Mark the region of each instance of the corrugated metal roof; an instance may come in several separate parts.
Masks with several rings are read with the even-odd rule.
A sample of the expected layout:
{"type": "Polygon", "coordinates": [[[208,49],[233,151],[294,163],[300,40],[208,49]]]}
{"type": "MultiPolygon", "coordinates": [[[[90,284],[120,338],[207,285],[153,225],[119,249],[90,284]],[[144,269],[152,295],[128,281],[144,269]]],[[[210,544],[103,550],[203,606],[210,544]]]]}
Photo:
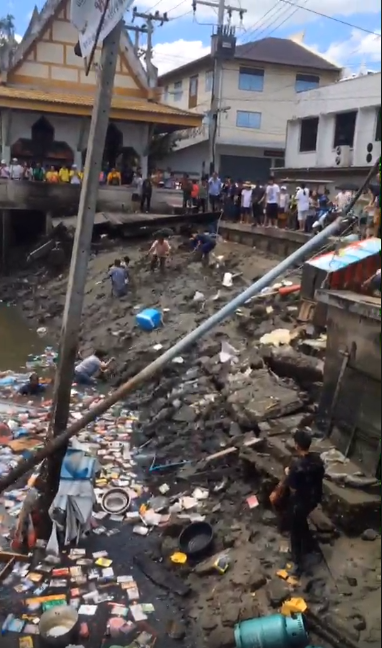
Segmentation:
{"type": "MultiPolygon", "coordinates": [[[[44,91],[19,88],[7,86],[0,86],[0,105],[2,98],[45,103],[87,107],[91,108],[94,104],[94,96],[90,95],[81,95],[73,93],[48,92],[44,91]]],[[[118,96],[113,96],[112,108],[116,110],[121,110],[131,112],[144,112],[154,114],[180,116],[198,118],[198,114],[143,99],[141,100],[131,100],[118,96]]]]}
{"type": "Polygon", "coordinates": [[[356,242],[336,252],[331,252],[318,256],[307,262],[307,265],[313,266],[319,269],[324,270],[330,273],[336,272],[367,258],[381,253],[381,240],[376,238],[370,238],[365,240],[356,242]]]}

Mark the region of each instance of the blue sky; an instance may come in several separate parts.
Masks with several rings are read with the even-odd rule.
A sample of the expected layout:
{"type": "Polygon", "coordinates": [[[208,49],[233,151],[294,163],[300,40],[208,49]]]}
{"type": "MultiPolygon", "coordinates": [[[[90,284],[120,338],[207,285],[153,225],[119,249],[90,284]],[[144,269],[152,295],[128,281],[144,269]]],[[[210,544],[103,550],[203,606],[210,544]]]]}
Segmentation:
{"type": "MultiPolygon", "coordinates": [[[[352,72],[356,72],[362,64],[371,69],[381,69],[381,39],[365,32],[345,26],[338,22],[317,16],[303,9],[297,10],[281,0],[264,0],[260,3],[255,0],[233,0],[229,3],[249,10],[244,19],[244,28],[237,32],[239,43],[269,36],[288,37],[304,31],[305,44],[324,54],[332,60],[348,68],[352,72]]],[[[155,35],[156,53],[155,62],[161,73],[208,53],[212,25],[216,20],[216,11],[199,5],[195,18],[192,11],[192,0],[140,0],[135,3],[139,10],[152,9],[168,12],[170,22],[157,30],[155,35]]],[[[380,34],[381,18],[381,0],[308,0],[291,0],[310,9],[318,11],[332,17],[380,34]],[[364,12],[358,12],[361,5],[364,12]]],[[[5,0],[0,13],[10,13],[15,16],[17,33],[22,35],[27,27],[28,21],[35,4],[41,9],[45,0],[5,0]]]]}

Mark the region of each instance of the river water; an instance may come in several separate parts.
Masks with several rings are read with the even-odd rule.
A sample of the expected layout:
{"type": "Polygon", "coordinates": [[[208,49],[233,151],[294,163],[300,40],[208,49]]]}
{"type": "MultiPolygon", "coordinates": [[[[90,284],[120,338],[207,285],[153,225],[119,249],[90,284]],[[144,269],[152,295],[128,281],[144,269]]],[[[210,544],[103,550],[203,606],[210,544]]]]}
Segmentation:
{"type": "Polygon", "coordinates": [[[0,304],[0,371],[9,370],[20,371],[24,370],[27,359],[30,354],[39,354],[43,352],[47,344],[46,340],[39,338],[36,331],[37,328],[29,328],[27,323],[22,317],[16,308],[0,304]]]}

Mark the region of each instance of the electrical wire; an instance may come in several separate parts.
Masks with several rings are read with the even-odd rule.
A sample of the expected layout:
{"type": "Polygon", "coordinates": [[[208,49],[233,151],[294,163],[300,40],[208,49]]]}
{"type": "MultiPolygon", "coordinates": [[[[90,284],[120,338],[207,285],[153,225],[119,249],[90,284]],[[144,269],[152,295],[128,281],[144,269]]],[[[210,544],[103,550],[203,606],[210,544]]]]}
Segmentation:
{"type": "Polygon", "coordinates": [[[381,39],[381,34],[376,33],[376,32],[360,26],[351,23],[335,17],[319,12],[308,7],[303,6],[293,2],[290,0],[282,0],[280,1],[298,9],[301,9],[308,12],[313,14],[333,21],[356,30],[362,31],[366,33],[371,34],[381,39]]]}
{"type": "MultiPolygon", "coordinates": [[[[277,0],[277,1],[260,19],[249,28],[249,30],[246,30],[245,37],[246,38],[250,37],[250,36],[256,32],[256,30],[257,26],[262,24],[264,20],[269,14],[273,13],[279,4],[280,4],[280,0],[277,0]]],[[[249,41],[244,41],[247,42],[249,41]]]]}
{"type": "MultiPolygon", "coordinates": [[[[282,12],[282,15],[279,15],[274,22],[269,25],[266,29],[261,32],[257,36],[258,39],[263,38],[268,38],[279,29],[293,17],[300,9],[294,9],[292,12],[290,7],[287,7],[287,12],[282,12]],[[272,27],[278,20],[284,16],[286,16],[282,21],[282,22],[277,25],[272,29],[270,33],[266,33],[268,29],[272,27]]],[[[304,0],[304,6],[308,1],[309,0],[304,0]]]]}

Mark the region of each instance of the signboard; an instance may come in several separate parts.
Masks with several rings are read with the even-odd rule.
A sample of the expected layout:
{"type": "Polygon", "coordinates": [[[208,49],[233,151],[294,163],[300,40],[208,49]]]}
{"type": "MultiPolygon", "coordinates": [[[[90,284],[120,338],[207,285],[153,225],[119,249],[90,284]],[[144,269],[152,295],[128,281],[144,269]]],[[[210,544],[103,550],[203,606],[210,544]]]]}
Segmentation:
{"type": "MultiPolygon", "coordinates": [[[[70,16],[71,22],[79,32],[79,41],[83,58],[88,57],[92,52],[101,20],[107,5],[107,0],[71,0],[71,7],[70,16]]],[[[133,3],[134,0],[109,0],[109,3],[98,40],[101,45],[104,40],[123,18],[125,13],[133,3]]]]}

